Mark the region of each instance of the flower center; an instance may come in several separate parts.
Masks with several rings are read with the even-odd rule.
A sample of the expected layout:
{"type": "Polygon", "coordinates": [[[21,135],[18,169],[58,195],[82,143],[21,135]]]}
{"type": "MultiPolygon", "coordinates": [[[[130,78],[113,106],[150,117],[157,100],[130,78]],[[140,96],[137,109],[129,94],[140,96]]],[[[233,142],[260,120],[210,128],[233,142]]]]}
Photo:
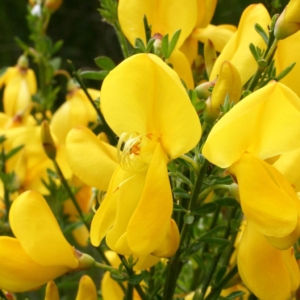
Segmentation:
{"type": "Polygon", "coordinates": [[[138,172],[142,172],[146,170],[150,162],[153,155],[157,140],[152,133],[145,134],[141,134],[134,132],[136,133],[123,133],[120,137],[117,147],[117,151],[120,163],[121,168],[127,171],[135,173],[138,172]]]}

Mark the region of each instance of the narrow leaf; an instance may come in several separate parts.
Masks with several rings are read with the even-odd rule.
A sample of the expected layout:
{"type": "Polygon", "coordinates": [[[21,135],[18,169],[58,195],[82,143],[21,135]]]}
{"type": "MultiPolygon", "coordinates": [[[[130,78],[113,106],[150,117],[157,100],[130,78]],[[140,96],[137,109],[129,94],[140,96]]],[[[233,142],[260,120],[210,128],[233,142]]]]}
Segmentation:
{"type": "Polygon", "coordinates": [[[171,39],[170,44],[169,42],[168,57],[167,57],[168,59],[171,55],[178,41],[181,31],[182,30],[177,30],[174,34],[172,38],[171,39]]]}
{"type": "Polygon", "coordinates": [[[176,188],[174,188],[173,191],[174,195],[176,195],[176,196],[189,199],[191,195],[183,189],[178,187],[176,188]]]}
{"type": "Polygon", "coordinates": [[[206,242],[210,244],[227,245],[231,244],[230,243],[228,240],[220,238],[212,237],[201,237],[199,240],[203,242],[206,242]]]}
{"type": "Polygon", "coordinates": [[[250,43],[249,48],[256,62],[258,61],[259,57],[259,56],[253,43],[250,43]]]}
{"type": "Polygon", "coordinates": [[[162,42],[161,47],[164,58],[167,59],[168,57],[168,51],[169,45],[168,38],[168,34],[167,34],[162,38],[162,42]]]}
{"type": "Polygon", "coordinates": [[[227,266],[222,266],[217,272],[215,277],[214,284],[217,285],[220,283],[227,271],[227,266]]]}
{"type": "Polygon", "coordinates": [[[261,26],[261,24],[260,26],[257,22],[254,27],[255,27],[255,29],[263,39],[266,44],[266,46],[267,44],[268,46],[269,38],[267,34],[261,26]]]}
{"type": "Polygon", "coordinates": [[[289,74],[289,73],[294,67],[296,63],[295,61],[294,63],[293,63],[286,68],[280,73],[276,76],[276,80],[279,81],[287,75],[289,74]]]}
{"type": "Polygon", "coordinates": [[[245,292],[241,291],[235,291],[233,292],[225,298],[230,299],[236,299],[236,298],[241,296],[245,294],[245,292]]]}
{"type": "Polygon", "coordinates": [[[236,199],[229,197],[223,197],[225,198],[220,198],[214,201],[214,203],[215,203],[221,206],[230,207],[238,207],[239,205],[239,204],[236,199]]]}
{"type": "Polygon", "coordinates": [[[149,26],[148,21],[146,15],[144,15],[143,21],[145,33],[146,41],[148,43],[151,37],[151,26],[149,26]]]}
{"type": "Polygon", "coordinates": [[[19,146],[15,148],[14,148],[5,155],[5,160],[7,160],[13,156],[21,150],[24,146],[25,145],[21,145],[19,146]]]}

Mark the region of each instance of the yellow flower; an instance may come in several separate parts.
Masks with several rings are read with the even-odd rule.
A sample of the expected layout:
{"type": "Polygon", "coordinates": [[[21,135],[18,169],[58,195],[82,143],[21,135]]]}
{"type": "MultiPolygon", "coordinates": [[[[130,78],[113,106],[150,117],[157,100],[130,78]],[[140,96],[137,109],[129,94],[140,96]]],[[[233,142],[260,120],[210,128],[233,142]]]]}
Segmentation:
{"type": "Polygon", "coordinates": [[[263,160],[291,151],[300,147],[300,110],[299,98],[289,89],[280,83],[272,82],[265,87],[255,92],[240,102],[214,126],[203,148],[203,154],[209,161],[222,168],[229,168],[229,172],[233,174],[239,184],[239,188],[242,208],[248,220],[252,222],[259,231],[266,236],[273,245],[282,249],[290,247],[300,235],[300,205],[297,197],[291,186],[280,172],[263,160]]]}
{"type": "Polygon", "coordinates": [[[290,0],[290,1],[283,11],[280,15],[276,22],[274,30],[274,34],[277,39],[284,39],[292,35],[298,31],[300,30],[300,2],[297,0],[290,0]]]}
{"type": "Polygon", "coordinates": [[[6,237],[4,236],[0,237],[0,247],[1,245],[0,260],[1,265],[0,274],[0,288],[13,292],[22,292],[37,288],[49,281],[66,273],[77,268],[79,263],[74,250],[65,239],[55,218],[43,197],[35,191],[29,191],[24,193],[14,200],[10,210],[9,219],[12,230],[16,238],[6,237]]]}
{"type": "MultiPolygon", "coordinates": [[[[79,286],[76,298],[75,300],[97,300],[97,292],[96,287],[92,279],[87,275],[83,275],[80,280],[79,282],[79,286]]],[[[59,294],[57,287],[53,281],[49,281],[46,288],[45,299],[43,300],[58,300],[60,299],[59,294]]]]}
{"type": "Polygon", "coordinates": [[[292,299],[299,285],[300,278],[299,273],[299,269],[294,255],[294,251],[292,247],[285,250],[279,250],[270,245],[263,235],[257,230],[255,225],[248,221],[246,225],[238,251],[238,267],[240,276],[245,284],[259,299],[264,300],[275,299],[273,300],[292,299]]]}
{"type": "MultiPolygon", "coordinates": [[[[101,103],[103,112],[108,124],[120,138],[119,147],[119,163],[112,176],[105,199],[94,216],[91,227],[91,243],[97,247],[105,236],[107,244],[112,250],[125,255],[135,254],[139,256],[143,256],[151,253],[157,256],[167,257],[173,255],[177,249],[179,236],[176,224],[171,218],[172,210],[172,196],[168,176],[167,165],[169,161],[191,150],[199,141],[201,133],[201,126],[197,115],[176,73],[155,55],[140,54],[133,56],[122,63],[110,73],[103,83],[101,94],[101,103]],[[143,78],[139,75],[143,72],[143,78]],[[120,149],[123,143],[123,151],[120,149]]],[[[78,141],[69,144],[69,135],[67,141],[68,156],[73,156],[71,168],[83,169],[87,166],[94,166],[98,152],[103,157],[103,151],[98,140],[90,134],[80,130],[78,139],[74,130],[70,133],[72,141],[78,141]],[[75,160],[79,141],[88,141],[88,151],[81,151],[75,160]]],[[[90,174],[90,181],[97,182],[104,180],[102,168],[92,171],[83,171],[86,175],[90,174]]]]}
{"type": "Polygon", "coordinates": [[[28,62],[23,65],[23,60],[27,58],[21,57],[19,61],[17,66],[8,68],[0,79],[0,87],[5,86],[3,97],[3,104],[5,113],[12,117],[16,115],[20,111],[25,109],[32,103],[31,98],[37,91],[37,87],[36,78],[34,72],[28,66],[28,62]]]}
{"type": "MultiPolygon", "coordinates": [[[[56,137],[57,137],[60,144],[64,144],[67,135],[70,130],[75,127],[79,125],[88,126],[89,122],[96,122],[97,118],[97,113],[88,99],[84,91],[73,84],[69,84],[69,91],[67,96],[66,101],[54,114],[51,120],[51,128],[56,137]]],[[[94,100],[99,98],[100,94],[98,90],[88,89],[88,91],[94,100]]]]}
{"type": "Polygon", "coordinates": [[[255,30],[254,25],[257,23],[263,27],[267,33],[268,29],[268,26],[271,22],[269,14],[265,7],[261,4],[253,4],[246,8],[242,15],[241,19],[239,23],[238,29],[223,49],[215,64],[210,77],[210,81],[214,80],[220,72],[220,68],[223,62],[227,60],[236,67],[241,77],[242,85],[243,85],[247,82],[257,69],[257,64],[249,49],[249,44],[252,43],[256,46],[262,49],[267,48],[262,38],[255,30]]]}

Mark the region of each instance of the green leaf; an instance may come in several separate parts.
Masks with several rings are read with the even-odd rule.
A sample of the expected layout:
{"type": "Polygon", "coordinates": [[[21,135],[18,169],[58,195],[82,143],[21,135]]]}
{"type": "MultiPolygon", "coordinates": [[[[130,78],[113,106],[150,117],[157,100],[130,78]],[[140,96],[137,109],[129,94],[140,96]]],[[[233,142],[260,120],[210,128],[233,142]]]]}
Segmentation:
{"type": "Polygon", "coordinates": [[[146,48],[146,52],[149,53],[151,52],[155,41],[156,40],[151,38],[148,42],[146,48]]]}
{"type": "Polygon", "coordinates": [[[276,76],[275,80],[278,81],[279,81],[287,75],[288,75],[288,74],[294,67],[296,63],[295,61],[294,63],[293,63],[286,68],[280,73],[276,76]]]}
{"type": "Polygon", "coordinates": [[[20,39],[21,38],[15,37],[15,41],[18,45],[23,51],[28,52],[29,50],[29,46],[20,39]]]}
{"type": "Polygon", "coordinates": [[[250,43],[249,48],[256,62],[258,61],[259,57],[259,56],[253,43],[250,43]]]}
{"type": "Polygon", "coordinates": [[[239,207],[240,204],[238,203],[236,199],[229,197],[223,197],[225,198],[220,198],[214,201],[214,203],[215,203],[221,206],[230,207],[239,207]]]}
{"type": "Polygon", "coordinates": [[[229,227],[224,225],[221,225],[217,226],[212,229],[201,236],[201,238],[209,236],[212,236],[219,232],[225,231],[225,230],[229,227]]]}
{"type": "Polygon", "coordinates": [[[169,37],[167,33],[162,39],[161,50],[162,48],[162,53],[165,59],[169,58],[168,57],[168,52],[169,44],[168,39],[169,37]]]}
{"type": "Polygon", "coordinates": [[[151,37],[151,26],[149,26],[148,21],[146,15],[144,15],[143,21],[145,33],[146,41],[148,43],[151,37]]]}
{"type": "Polygon", "coordinates": [[[181,206],[176,203],[173,203],[173,210],[176,211],[180,211],[187,212],[187,210],[181,206]]]}
{"type": "Polygon", "coordinates": [[[218,205],[216,203],[212,202],[210,203],[206,203],[202,205],[193,211],[192,213],[196,215],[204,215],[212,213],[216,211],[218,207],[218,205]]]}
{"type": "Polygon", "coordinates": [[[0,135],[0,144],[1,144],[6,141],[6,139],[5,135],[0,135]]]}
{"type": "Polygon", "coordinates": [[[173,191],[174,195],[180,197],[190,199],[191,195],[183,189],[178,187],[176,188],[174,188],[173,191]]]}
{"type": "Polygon", "coordinates": [[[217,285],[220,283],[227,271],[227,266],[222,266],[217,272],[214,280],[214,284],[217,285]]]}
{"type": "Polygon", "coordinates": [[[7,160],[13,156],[18,152],[25,146],[23,145],[21,145],[19,146],[15,148],[14,148],[5,155],[5,160],[7,160]]]}
{"type": "Polygon", "coordinates": [[[97,80],[102,80],[107,76],[109,72],[105,70],[106,71],[84,71],[80,72],[80,74],[79,75],[86,79],[97,80]]]}
{"type": "Polygon", "coordinates": [[[55,71],[59,69],[61,66],[62,59],[59,57],[56,57],[52,58],[49,62],[49,63],[55,71]]]}
{"type": "Polygon", "coordinates": [[[140,53],[146,53],[146,47],[143,41],[141,40],[143,39],[137,38],[135,41],[135,50],[140,53]]]}
{"type": "Polygon", "coordinates": [[[171,55],[178,41],[181,31],[180,29],[176,31],[172,37],[170,42],[168,46],[168,57],[165,58],[169,58],[171,55]]]}
{"type": "Polygon", "coordinates": [[[62,40],[60,40],[56,42],[53,47],[51,53],[53,55],[60,50],[63,45],[64,41],[62,40]]]}
{"type": "Polygon", "coordinates": [[[260,26],[257,22],[254,27],[255,27],[255,29],[263,39],[266,44],[266,46],[267,44],[268,46],[269,38],[267,34],[261,26],[261,24],[260,26]]]}
{"type": "Polygon", "coordinates": [[[193,223],[194,219],[194,215],[193,215],[189,213],[188,213],[184,215],[184,219],[183,217],[185,223],[188,224],[188,225],[193,223]]]}
{"type": "Polygon", "coordinates": [[[214,237],[204,236],[205,237],[201,237],[199,240],[203,242],[206,242],[210,244],[216,244],[224,246],[226,245],[226,246],[230,244],[230,243],[231,242],[226,239],[214,237]]]}
{"type": "Polygon", "coordinates": [[[130,284],[135,285],[139,284],[143,279],[143,274],[136,274],[132,276],[130,276],[128,280],[130,284]]]}
{"type": "Polygon", "coordinates": [[[109,57],[103,56],[101,56],[94,59],[94,60],[97,66],[102,69],[108,71],[110,71],[115,68],[115,63],[109,57]]]}
{"type": "Polygon", "coordinates": [[[242,291],[235,291],[233,292],[225,298],[230,299],[237,299],[235,298],[240,297],[246,293],[242,291]]]}

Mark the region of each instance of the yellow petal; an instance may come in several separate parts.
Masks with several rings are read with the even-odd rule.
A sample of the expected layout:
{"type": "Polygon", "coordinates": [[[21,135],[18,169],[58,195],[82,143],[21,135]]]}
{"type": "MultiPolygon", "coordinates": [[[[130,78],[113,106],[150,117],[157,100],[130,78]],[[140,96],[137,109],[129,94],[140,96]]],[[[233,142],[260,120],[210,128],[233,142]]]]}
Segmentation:
{"type": "Polygon", "coordinates": [[[49,281],[46,287],[45,298],[45,300],[60,300],[58,288],[57,290],[57,287],[53,281],[49,281]]]}
{"type": "Polygon", "coordinates": [[[169,67],[160,59],[156,56],[151,54],[139,54],[131,57],[123,62],[110,73],[103,82],[101,93],[101,103],[104,115],[108,123],[115,133],[120,136],[124,132],[132,133],[135,132],[145,135],[151,133],[161,140],[165,150],[171,158],[175,158],[188,151],[194,147],[199,140],[201,133],[201,128],[199,119],[184,89],[176,72],[169,67]],[[146,80],[141,80],[141,72],[146,80]]]}
{"type": "Polygon", "coordinates": [[[300,97],[300,87],[299,82],[297,79],[300,73],[300,59],[298,54],[300,51],[300,42],[299,44],[300,36],[300,32],[297,33],[283,40],[279,41],[276,52],[274,57],[275,61],[276,71],[278,75],[281,72],[290,65],[296,61],[296,64],[290,73],[282,79],[279,81],[284,84],[290,88],[300,97]],[[290,50],[293,49],[293,51],[290,50]]]}
{"type": "Polygon", "coordinates": [[[169,59],[168,58],[168,63],[172,64],[173,68],[181,79],[183,80],[189,90],[194,88],[194,82],[191,68],[188,60],[184,54],[180,51],[178,50],[174,50],[176,51],[173,51],[169,59]]]}
{"type": "Polygon", "coordinates": [[[98,246],[107,233],[113,225],[115,221],[117,210],[118,199],[119,197],[118,186],[122,180],[124,176],[124,172],[119,166],[114,173],[111,179],[110,185],[107,192],[106,196],[93,218],[91,225],[91,229],[90,234],[91,242],[94,246],[98,246]]]}
{"type": "Polygon", "coordinates": [[[34,261],[44,266],[63,266],[72,269],[78,267],[78,261],[75,256],[73,248],[70,246],[64,237],[56,220],[45,200],[39,193],[33,191],[29,191],[20,195],[12,204],[9,217],[11,226],[14,233],[23,248],[34,261]]]}
{"type": "Polygon", "coordinates": [[[241,90],[242,88],[240,76],[237,70],[234,65],[227,61],[225,61],[221,66],[220,73],[215,86],[212,93],[212,101],[214,109],[220,108],[220,104],[224,104],[225,97],[228,95],[229,101],[236,104],[239,100],[241,95],[241,90]]]}
{"type": "Polygon", "coordinates": [[[189,62],[189,63],[191,67],[198,54],[198,42],[194,37],[193,39],[192,33],[184,42],[180,48],[179,50],[185,55],[189,62]]]}
{"type": "Polygon", "coordinates": [[[234,26],[224,25],[219,25],[217,26],[209,24],[207,27],[195,29],[192,34],[192,37],[203,43],[205,43],[209,40],[211,40],[214,45],[217,52],[222,52],[225,46],[233,36],[236,29],[234,26]]]}
{"type": "MultiPolygon", "coordinates": [[[[296,194],[292,188],[282,175],[273,167],[263,161],[248,154],[244,154],[240,160],[229,169],[236,176],[239,187],[242,208],[245,215],[261,233],[267,236],[281,238],[286,236],[293,232],[298,224],[298,217],[300,213],[300,205],[296,194]]],[[[296,241],[292,241],[290,247],[296,241]]]]}
{"type": "MultiPolygon", "coordinates": [[[[75,90],[70,93],[72,94],[67,97],[67,101],[55,112],[51,120],[51,127],[55,135],[60,143],[64,144],[67,135],[70,130],[75,127],[80,125],[83,126],[87,126],[91,122],[95,122],[97,118],[97,115],[95,110],[92,106],[84,92],[80,88],[75,90]]],[[[97,91],[92,93],[93,96],[96,96],[93,94],[99,94],[99,92],[97,91]]]]}
{"type": "Polygon", "coordinates": [[[172,212],[172,206],[173,202],[166,164],[166,160],[160,145],[158,144],[149,167],[140,200],[131,218],[127,228],[127,233],[128,245],[136,255],[146,255],[156,251],[162,256],[172,256],[178,247],[178,232],[176,224],[174,226],[174,230],[170,229],[170,220],[172,212]],[[166,238],[169,243],[165,243],[166,238]]]}
{"type": "Polygon", "coordinates": [[[68,135],[66,141],[67,156],[70,167],[75,175],[88,185],[95,187],[101,190],[106,191],[113,173],[117,166],[117,153],[115,148],[104,142],[102,142],[88,129],[84,127],[77,127],[72,129],[68,135]]]}
{"type": "Polygon", "coordinates": [[[264,300],[275,299],[273,300],[291,299],[299,284],[300,279],[298,266],[294,256],[293,247],[283,251],[278,250],[270,245],[261,233],[260,234],[250,222],[246,227],[238,251],[238,265],[240,276],[245,284],[259,299],[264,300]]]}
{"type": "Polygon", "coordinates": [[[76,300],[97,300],[97,291],[94,283],[92,279],[87,275],[83,275],[80,280],[79,285],[78,294],[77,292],[76,300]]]}
{"type": "Polygon", "coordinates": [[[184,2],[180,0],[167,0],[163,1],[155,0],[145,0],[142,2],[138,0],[133,0],[129,1],[125,0],[120,0],[118,6],[118,17],[123,32],[132,45],[134,45],[136,38],[141,38],[145,43],[145,36],[143,19],[146,14],[148,23],[152,28],[152,35],[159,33],[164,36],[168,33],[170,38],[177,30],[181,29],[181,33],[177,43],[176,48],[179,48],[195,26],[197,15],[197,7],[196,0],[188,1],[184,2]]]}
{"type": "Polygon", "coordinates": [[[249,49],[249,44],[252,43],[256,46],[262,49],[267,48],[262,38],[255,30],[254,26],[257,22],[268,33],[268,26],[271,22],[269,14],[265,7],[261,4],[254,4],[247,7],[243,13],[237,31],[225,46],[215,64],[210,77],[210,81],[214,80],[219,73],[221,64],[226,60],[230,61],[237,69],[241,76],[242,84],[244,85],[254,73],[258,67],[249,49]]]}
{"type": "Polygon", "coordinates": [[[217,0],[197,0],[198,9],[197,10],[198,13],[197,20],[195,27],[198,28],[203,28],[207,26],[210,22],[212,18],[217,4],[217,0]]]}
{"type": "Polygon", "coordinates": [[[123,291],[117,282],[110,277],[110,273],[108,272],[106,272],[103,277],[101,283],[101,288],[103,300],[119,300],[124,298],[124,293],[123,291]]]}
{"type": "MultiPolygon", "coordinates": [[[[51,280],[68,272],[69,268],[65,266],[43,266],[38,264],[30,258],[21,246],[19,241],[13,238],[1,236],[0,239],[0,246],[1,250],[0,255],[0,262],[1,266],[0,271],[0,288],[12,292],[22,292],[37,288],[51,280]]],[[[38,228],[41,228],[40,223],[38,228]]]]}
{"type": "Polygon", "coordinates": [[[203,148],[203,154],[208,160],[222,168],[226,168],[238,160],[244,152],[248,152],[262,159],[266,159],[295,149],[300,148],[300,115],[300,105],[299,98],[289,89],[280,83],[272,82],[263,88],[256,91],[234,106],[213,128],[203,148]]]}

